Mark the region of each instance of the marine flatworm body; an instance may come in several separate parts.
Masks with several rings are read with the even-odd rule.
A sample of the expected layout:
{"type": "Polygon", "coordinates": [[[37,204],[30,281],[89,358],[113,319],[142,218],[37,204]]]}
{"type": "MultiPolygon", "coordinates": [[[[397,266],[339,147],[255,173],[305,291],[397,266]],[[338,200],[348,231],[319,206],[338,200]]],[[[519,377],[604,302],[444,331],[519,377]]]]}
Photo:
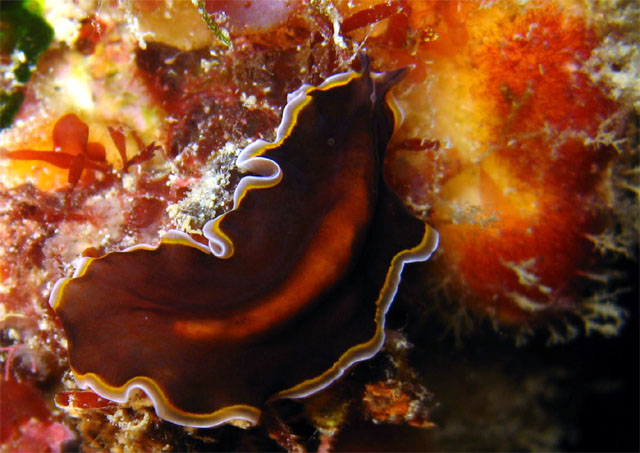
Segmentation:
{"type": "Polygon", "coordinates": [[[373,74],[365,57],[362,71],[334,75],[318,87],[304,86],[290,96],[275,143],[256,142],[241,152],[237,165],[248,173],[236,188],[233,210],[208,222],[202,231],[209,241],[208,248],[176,230],[169,233],[158,246],[140,245],[96,259],[84,259],[73,278],[57,281],[50,300],[63,325],[68,338],[70,363],[79,383],[112,400],[125,401],[132,388],[141,388],[150,396],[160,417],[187,426],[212,426],[238,419],[257,424],[261,408],[268,399],[304,397],[328,386],[356,362],[374,356],[384,341],[385,315],[395,295],[404,263],[428,259],[437,244],[437,233],[409,213],[384,181],[382,167],[385,150],[396,120],[393,109],[384,102],[387,91],[404,71],[373,74]]]}

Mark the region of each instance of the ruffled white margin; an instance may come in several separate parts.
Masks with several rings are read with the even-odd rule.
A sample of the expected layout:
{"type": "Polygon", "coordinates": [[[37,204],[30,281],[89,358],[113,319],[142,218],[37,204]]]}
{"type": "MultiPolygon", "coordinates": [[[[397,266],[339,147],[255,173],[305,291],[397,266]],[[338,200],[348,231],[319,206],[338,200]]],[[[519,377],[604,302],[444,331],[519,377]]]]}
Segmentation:
{"type": "MultiPolygon", "coordinates": [[[[371,358],[379,352],[384,342],[385,316],[396,294],[405,263],[427,260],[438,246],[438,233],[425,224],[425,234],[421,243],[413,249],[403,251],[394,257],[386,278],[384,287],[377,302],[378,307],[376,317],[377,328],[374,338],[365,344],[355,346],[344,353],[332,368],[318,376],[277,394],[271,399],[288,398],[303,398],[324,389],[343,375],[345,371],[358,362],[371,358]]],[[[189,414],[172,407],[162,392],[152,380],[146,377],[135,377],[119,388],[105,386],[93,372],[85,375],[75,375],[79,388],[89,388],[104,398],[121,403],[128,401],[134,389],[140,389],[150,398],[159,417],[182,426],[199,427],[211,427],[241,420],[255,426],[259,421],[261,411],[253,406],[241,405],[229,406],[209,414],[189,414]]],[[[234,191],[234,204],[232,211],[238,208],[242,198],[248,190],[272,187],[282,179],[282,171],[277,162],[261,156],[263,149],[277,145],[290,133],[302,105],[307,99],[309,92],[347,83],[360,73],[347,72],[331,76],[317,87],[304,85],[288,96],[281,123],[278,128],[275,141],[271,143],[263,140],[258,140],[247,146],[240,154],[236,162],[237,168],[257,174],[243,177],[234,191]]],[[[211,253],[222,260],[233,255],[233,243],[215,227],[226,213],[207,222],[203,228],[203,234],[209,240],[207,247],[194,240],[186,233],[172,229],[163,236],[162,242],[174,242],[187,243],[205,253],[211,253]]],[[[60,279],[54,284],[49,300],[50,305],[55,308],[65,284],[70,280],[82,276],[93,258],[82,258],[71,278],[60,279]]],[[[121,251],[125,252],[141,249],[154,250],[158,247],[148,244],[137,244],[121,251]]],[[[371,96],[371,102],[376,102],[375,89],[371,96]]],[[[397,108],[399,116],[404,112],[397,108]]]]}

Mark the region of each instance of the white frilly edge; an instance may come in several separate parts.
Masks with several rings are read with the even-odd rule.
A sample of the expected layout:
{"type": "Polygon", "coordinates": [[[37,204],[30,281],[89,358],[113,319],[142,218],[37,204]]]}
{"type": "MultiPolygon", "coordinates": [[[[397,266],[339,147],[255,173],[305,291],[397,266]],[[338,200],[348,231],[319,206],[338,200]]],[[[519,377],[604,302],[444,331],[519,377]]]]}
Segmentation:
{"type": "Polygon", "coordinates": [[[311,384],[307,385],[303,384],[279,393],[272,399],[287,398],[304,398],[325,389],[338,379],[351,367],[356,363],[370,359],[378,353],[384,344],[385,336],[386,315],[396,295],[405,264],[415,262],[427,261],[438,247],[439,239],[439,234],[425,223],[425,234],[420,246],[414,249],[401,252],[399,260],[392,265],[388,272],[386,282],[386,288],[377,301],[378,306],[376,314],[376,333],[372,343],[366,347],[359,350],[345,359],[344,356],[339,359],[338,364],[317,378],[310,380],[311,384]]]}
{"type": "MultiPolygon", "coordinates": [[[[425,238],[428,243],[420,250],[406,252],[389,272],[387,282],[387,290],[379,301],[376,337],[370,346],[359,351],[343,363],[320,376],[315,385],[299,386],[296,390],[280,392],[275,398],[303,398],[327,387],[343,375],[346,370],[356,363],[373,357],[382,347],[385,338],[384,333],[385,317],[397,290],[405,263],[427,260],[438,246],[438,234],[426,225],[425,238]]],[[[84,389],[89,388],[104,398],[121,403],[127,402],[134,389],[140,389],[150,398],[159,417],[182,426],[199,427],[213,427],[235,420],[242,420],[254,425],[258,423],[260,412],[248,406],[232,406],[215,412],[209,416],[196,415],[192,417],[171,410],[156,387],[147,384],[143,378],[133,378],[122,391],[116,391],[103,385],[90,374],[76,377],[79,387],[84,389]]],[[[289,94],[283,113],[283,118],[278,128],[275,141],[271,143],[263,140],[258,140],[247,146],[238,156],[236,164],[239,169],[257,174],[243,177],[234,191],[234,204],[232,210],[237,209],[243,194],[250,188],[270,187],[276,184],[282,177],[281,167],[273,160],[258,155],[264,147],[280,142],[287,134],[300,105],[304,102],[312,86],[304,85],[297,90],[289,94]]],[[[188,234],[174,229],[168,230],[162,239],[184,241],[206,253],[211,253],[219,258],[229,258],[233,252],[233,246],[227,239],[216,232],[214,226],[221,216],[218,216],[205,224],[202,230],[208,241],[208,247],[192,239],[188,234]]],[[[341,82],[346,82],[354,76],[353,71],[334,75],[326,79],[317,89],[321,89],[341,82]]],[[[54,284],[49,300],[51,307],[57,301],[64,284],[70,278],[61,278],[54,284]]],[[[79,261],[72,278],[76,278],[82,275],[92,258],[83,257],[79,261]]],[[[158,246],[142,243],[121,250],[125,252],[141,249],[155,250],[158,246]]],[[[375,96],[370,100],[375,103],[375,96]]]]}

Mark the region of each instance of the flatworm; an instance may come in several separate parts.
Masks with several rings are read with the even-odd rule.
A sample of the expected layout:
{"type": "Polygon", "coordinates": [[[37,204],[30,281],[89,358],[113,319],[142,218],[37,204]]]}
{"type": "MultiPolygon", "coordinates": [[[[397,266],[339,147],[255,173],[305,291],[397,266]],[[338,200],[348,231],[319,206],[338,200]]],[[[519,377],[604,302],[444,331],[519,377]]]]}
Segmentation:
{"type": "Polygon", "coordinates": [[[96,259],[84,258],[72,278],[57,281],[49,301],[59,316],[68,339],[70,363],[78,383],[113,401],[126,401],[132,388],[140,388],[151,397],[159,417],[185,426],[206,427],[241,419],[256,425],[261,407],[270,399],[304,397],[325,388],[356,362],[373,357],[383,345],[386,313],[395,295],[404,263],[427,260],[437,245],[437,232],[410,214],[384,181],[382,163],[398,114],[385,100],[386,92],[404,72],[371,73],[366,56],[362,59],[362,71],[334,75],[318,87],[304,86],[290,95],[275,143],[257,142],[243,150],[236,165],[251,174],[242,179],[234,194],[234,208],[204,225],[203,232],[210,244],[206,247],[179,231],[169,232],[157,247],[143,244],[96,259]]]}

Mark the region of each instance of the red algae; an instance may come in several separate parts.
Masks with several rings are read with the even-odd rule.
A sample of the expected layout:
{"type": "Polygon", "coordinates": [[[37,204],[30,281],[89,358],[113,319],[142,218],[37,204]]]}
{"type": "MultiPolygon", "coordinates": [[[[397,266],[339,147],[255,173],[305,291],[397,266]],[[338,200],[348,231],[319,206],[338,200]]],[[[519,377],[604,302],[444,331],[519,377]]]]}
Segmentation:
{"type": "Polygon", "coordinates": [[[355,13],[344,19],[341,25],[341,29],[343,33],[349,33],[354,30],[370,25],[372,25],[395,14],[399,13],[402,9],[402,4],[399,2],[392,2],[388,3],[382,3],[374,5],[368,8],[355,13]]]}
{"type": "MultiPolygon", "coordinates": [[[[73,113],[62,116],[55,124],[52,131],[54,150],[50,151],[22,150],[10,151],[6,156],[11,159],[32,161],[36,160],[46,162],[59,168],[68,170],[68,190],[71,191],[79,182],[85,170],[96,170],[106,173],[112,168],[106,161],[106,153],[103,145],[95,142],[88,142],[89,130],[87,124],[82,121],[73,113]]],[[[84,179],[91,181],[91,175],[84,179]]]]}
{"type": "Polygon", "coordinates": [[[81,26],[75,45],[77,50],[85,55],[90,55],[94,53],[97,43],[108,33],[108,25],[102,20],[98,16],[94,15],[81,21],[81,26]]]}
{"type": "Polygon", "coordinates": [[[57,452],[62,451],[66,443],[75,439],[73,433],[64,425],[56,421],[49,410],[42,396],[30,384],[18,382],[12,378],[3,380],[0,390],[0,444],[7,451],[22,451],[57,452]]]}
{"type": "MultiPolygon", "coordinates": [[[[88,141],[89,133],[89,127],[74,114],[70,113],[63,116],[55,123],[52,133],[52,139],[54,147],[53,151],[21,150],[11,151],[6,154],[9,159],[31,161],[42,161],[62,169],[68,170],[68,184],[67,191],[71,192],[83,177],[85,184],[93,184],[97,179],[94,174],[85,172],[85,170],[92,170],[101,172],[100,184],[105,185],[112,184],[114,180],[113,166],[107,159],[105,147],[100,143],[88,141]]],[[[122,162],[122,171],[126,172],[133,165],[140,164],[152,158],[154,154],[162,148],[154,143],[144,146],[139,138],[135,136],[141,148],[136,156],[128,159],[126,149],[126,138],[123,133],[109,126],[108,131],[120,155],[122,162]]]]}
{"type": "Polygon", "coordinates": [[[101,397],[95,393],[90,391],[68,391],[58,393],[55,398],[55,402],[56,406],[69,410],[73,409],[76,410],[99,409],[116,406],[116,403],[101,397]]]}

